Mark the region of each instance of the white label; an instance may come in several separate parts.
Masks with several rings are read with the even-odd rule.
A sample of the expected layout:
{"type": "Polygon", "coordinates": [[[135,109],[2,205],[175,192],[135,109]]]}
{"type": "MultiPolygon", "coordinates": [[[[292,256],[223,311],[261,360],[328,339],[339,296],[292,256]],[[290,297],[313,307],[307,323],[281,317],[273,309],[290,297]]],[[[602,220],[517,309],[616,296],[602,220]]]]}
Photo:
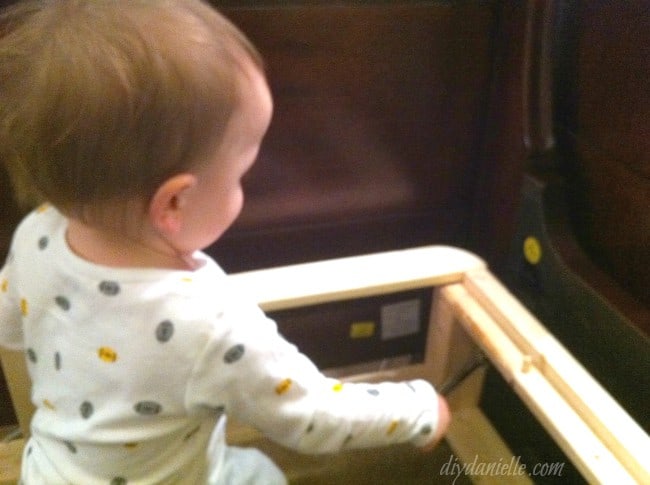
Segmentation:
{"type": "Polygon", "coordinates": [[[405,301],[391,304],[382,305],[381,310],[381,336],[382,340],[386,340],[418,333],[420,329],[420,299],[413,299],[405,301]]]}

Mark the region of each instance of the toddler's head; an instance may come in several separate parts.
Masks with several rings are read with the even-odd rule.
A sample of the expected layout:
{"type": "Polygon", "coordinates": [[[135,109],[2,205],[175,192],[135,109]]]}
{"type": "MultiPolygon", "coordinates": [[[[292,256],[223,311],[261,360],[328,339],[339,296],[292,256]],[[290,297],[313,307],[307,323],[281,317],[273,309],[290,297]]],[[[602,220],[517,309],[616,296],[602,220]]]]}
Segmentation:
{"type": "Polygon", "coordinates": [[[241,32],[212,8],[199,0],[47,0],[25,2],[6,11],[0,20],[0,153],[7,167],[19,200],[32,203],[48,201],[70,216],[95,224],[111,223],[110,218],[129,207],[139,206],[144,210],[160,186],[176,174],[200,171],[204,165],[214,162],[214,155],[223,143],[227,128],[246,95],[241,83],[254,71],[261,76],[261,61],[254,48],[241,32]]]}

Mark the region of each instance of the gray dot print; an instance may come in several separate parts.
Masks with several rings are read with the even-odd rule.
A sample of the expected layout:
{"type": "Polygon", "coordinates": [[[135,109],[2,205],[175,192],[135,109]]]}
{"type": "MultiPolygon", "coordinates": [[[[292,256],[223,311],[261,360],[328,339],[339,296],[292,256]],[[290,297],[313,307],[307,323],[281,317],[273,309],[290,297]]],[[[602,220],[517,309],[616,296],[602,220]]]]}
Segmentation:
{"type": "Polygon", "coordinates": [[[121,477],[116,477],[111,480],[110,485],[125,485],[127,484],[127,480],[125,478],[121,477]]]}
{"type": "Polygon", "coordinates": [[[231,364],[236,362],[242,358],[245,352],[245,347],[241,344],[237,344],[229,349],[224,356],[224,363],[231,364]]]}
{"type": "Polygon", "coordinates": [[[432,428],[431,425],[424,425],[420,431],[420,434],[425,435],[429,434],[432,432],[432,428]]]}
{"type": "Polygon", "coordinates": [[[172,322],[168,320],[164,320],[158,325],[156,329],[156,338],[159,342],[163,343],[168,342],[172,338],[174,331],[174,326],[172,322]]]}
{"type": "Polygon", "coordinates": [[[30,362],[35,363],[37,362],[37,355],[35,351],[31,348],[28,348],[27,351],[27,355],[30,362]]]}
{"type": "Polygon", "coordinates": [[[118,283],[114,281],[102,281],[99,285],[99,291],[103,294],[107,296],[114,296],[118,294],[120,290],[120,287],[118,283]]]}
{"type": "Polygon", "coordinates": [[[91,402],[86,401],[81,404],[80,409],[80,413],[83,418],[86,419],[90,418],[94,412],[94,408],[91,402]]]}
{"type": "Polygon", "coordinates": [[[77,449],[74,444],[68,441],[64,441],[65,446],[66,446],[71,453],[77,453],[77,449]]]}
{"type": "Polygon", "coordinates": [[[368,389],[367,392],[369,394],[376,397],[377,396],[380,394],[378,390],[376,389],[368,389]]]}
{"type": "Polygon", "coordinates": [[[54,359],[54,366],[57,371],[62,369],[61,368],[62,364],[61,359],[61,355],[59,352],[55,352],[54,359]]]}
{"type": "Polygon", "coordinates": [[[139,414],[144,415],[155,415],[159,414],[162,410],[162,406],[158,403],[153,401],[140,401],[134,406],[134,410],[139,414]]]}
{"type": "Polygon", "coordinates": [[[49,238],[46,236],[42,236],[38,241],[38,247],[41,251],[42,250],[46,249],[49,243],[49,238]]]}
{"type": "Polygon", "coordinates": [[[55,297],[55,302],[59,307],[65,311],[69,310],[71,306],[70,301],[65,297],[60,295],[55,297]]]}

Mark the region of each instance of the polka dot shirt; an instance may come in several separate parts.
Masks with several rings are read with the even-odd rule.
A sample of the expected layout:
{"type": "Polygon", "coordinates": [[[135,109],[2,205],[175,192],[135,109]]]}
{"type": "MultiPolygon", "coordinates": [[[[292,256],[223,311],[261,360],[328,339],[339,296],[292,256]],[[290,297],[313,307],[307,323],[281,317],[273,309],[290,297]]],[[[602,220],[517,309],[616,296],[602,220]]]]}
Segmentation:
{"type": "Polygon", "coordinates": [[[437,397],[430,385],[421,380],[407,383],[351,384],[324,377],[311,361],[277,333],[277,326],[243,295],[234,294],[223,271],[207,255],[196,253],[206,263],[195,272],[154,269],[109,268],[92,264],[71,253],[65,241],[66,219],[55,209],[46,205],[26,217],[14,235],[10,254],[0,274],[0,346],[24,350],[33,385],[32,398],[37,410],[32,423],[32,437],[26,447],[24,473],[56,480],[50,483],[119,484],[175,481],[194,484],[208,474],[205,452],[211,434],[223,414],[253,425],[280,444],[305,452],[320,453],[408,441],[423,445],[431,439],[437,424],[437,397]]]}

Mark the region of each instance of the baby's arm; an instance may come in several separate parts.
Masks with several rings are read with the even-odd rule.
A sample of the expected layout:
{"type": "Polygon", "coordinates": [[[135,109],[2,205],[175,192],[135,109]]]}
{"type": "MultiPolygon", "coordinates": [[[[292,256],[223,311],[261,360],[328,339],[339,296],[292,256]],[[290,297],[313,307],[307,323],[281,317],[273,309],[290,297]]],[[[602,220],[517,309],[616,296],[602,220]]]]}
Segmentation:
{"type": "Polygon", "coordinates": [[[231,328],[226,334],[217,337],[204,353],[191,392],[197,402],[217,408],[225,408],[227,413],[244,422],[256,427],[272,439],[286,446],[308,453],[326,453],[348,448],[361,448],[409,441],[417,446],[430,447],[443,435],[449,419],[446,403],[427,382],[420,380],[410,382],[369,384],[344,383],[324,376],[309,359],[278,335],[275,323],[265,318],[263,314],[245,311],[228,323],[233,314],[224,313],[222,328],[231,328]]]}

